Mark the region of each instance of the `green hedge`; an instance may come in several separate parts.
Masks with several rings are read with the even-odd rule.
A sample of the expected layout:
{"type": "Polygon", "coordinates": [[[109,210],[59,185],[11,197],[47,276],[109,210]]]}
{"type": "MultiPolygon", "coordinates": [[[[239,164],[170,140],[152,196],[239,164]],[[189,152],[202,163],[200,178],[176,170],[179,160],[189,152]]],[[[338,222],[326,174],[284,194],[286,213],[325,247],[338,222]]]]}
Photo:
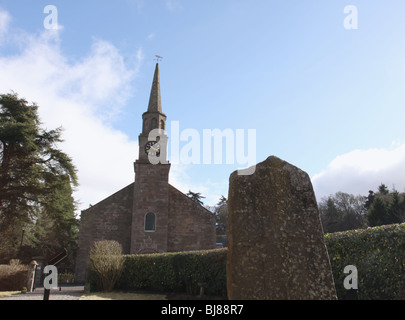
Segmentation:
{"type": "Polygon", "coordinates": [[[405,224],[394,224],[365,229],[361,229],[335,233],[325,235],[325,241],[327,246],[336,288],[339,299],[356,298],[363,300],[374,299],[405,299],[405,224]],[[352,265],[356,267],[358,271],[358,290],[354,290],[356,297],[348,296],[349,292],[343,287],[344,278],[349,275],[342,272],[347,265],[352,265]]]}
{"type": "MultiPolygon", "coordinates": [[[[343,286],[344,278],[349,275],[343,273],[344,268],[348,265],[355,265],[358,271],[358,290],[354,291],[357,299],[405,299],[405,224],[397,224],[335,233],[325,235],[325,241],[327,246],[336,288],[339,299],[353,298],[343,286]]],[[[162,292],[186,292],[198,295],[199,288],[198,283],[205,283],[204,290],[207,295],[226,297],[226,262],[227,248],[214,250],[144,255],[126,255],[123,273],[115,289],[120,290],[140,290],[162,292]]]]}
{"type": "Polygon", "coordinates": [[[141,255],[126,255],[122,275],[115,289],[128,290],[142,290],[162,292],[186,292],[192,294],[198,294],[199,290],[199,283],[204,283],[204,292],[208,295],[221,296],[226,297],[226,249],[215,249],[217,250],[197,251],[159,254],[141,255]]]}

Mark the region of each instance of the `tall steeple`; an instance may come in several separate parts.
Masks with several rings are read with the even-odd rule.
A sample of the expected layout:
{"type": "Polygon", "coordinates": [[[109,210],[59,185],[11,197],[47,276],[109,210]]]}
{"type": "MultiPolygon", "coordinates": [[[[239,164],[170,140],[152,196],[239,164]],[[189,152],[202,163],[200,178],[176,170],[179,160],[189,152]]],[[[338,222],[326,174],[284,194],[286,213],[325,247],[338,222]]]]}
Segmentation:
{"type": "Polygon", "coordinates": [[[148,134],[151,130],[156,129],[161,129],[165,130],[166,115],[162,111],[161,96],[160,85],[159,66],[157,62],[155,69],[153,81],[151,90],[150,95],[149,103],[147,111],[142,115],[143,121],[143,125],[142,134],[148,134]]]}
{"type": "Polygon", "coordinates": [[[167,148],[168,138],[164,131],[166,124],[166,115],[162,112],[160,88],[159,73],[159,66],[156,64],[148,108],[142,115],[143,124],[141,133],[139,136],[139,157],[134,164],[135,176],[133,200],[131,243],[130,253],[134,254],[158,252],[166,252],[168,247],[169,203],[169,186],[168,181],[170,166],[167,160],[167,148]],[[153,163],[149,158],[149,154],[157,157],[160,163],[153,163]],[[155,136],[157,130],[158,136],[155,136]]]}
{"type": "Polygon", "coordinates": [[[151,91],[148,108],[148,112],[162,112],[161,98],[160,87],[159,66],[157,62],[156,65],[152,86],[151,91]]]}
{"type": "MultiPolygon", "coordinates": [[[[157,129],[161,129],[162,131],[156,138],[158,138],[160,149],[162,157],[167,155],[167,136],[165,133],[166,125],[166,121],[167,117],[162,111],[161,98],[160,85],[159,66],[157,62],[156,65],[150,95],[149,103],[147,111],[142,114],[142,122],[143,120],[142,131],[139,137],[139,160],[145,162],[149,162],[148,156],[148,152],[151,147],[152,141],[148,140],[154,138],[149,136],[152,130],[157,129]]],[[[156,130],[152,133],[155,134],[156,130]]]]}

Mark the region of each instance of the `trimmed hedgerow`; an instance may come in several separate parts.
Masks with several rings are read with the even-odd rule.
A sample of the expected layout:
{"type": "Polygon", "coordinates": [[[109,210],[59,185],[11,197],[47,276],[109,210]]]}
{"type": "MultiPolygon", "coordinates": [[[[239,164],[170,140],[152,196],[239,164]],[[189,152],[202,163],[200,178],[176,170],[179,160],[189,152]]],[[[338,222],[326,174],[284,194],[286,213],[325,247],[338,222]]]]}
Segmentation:
{"type": "Polygon", "coordinates": [[[117,289],[132,290],[141,290],[163,292],[175,290],[179,287],[174,271],[173,266],[174,253],[166,253],[162,254],[134,255],[124,255],[124,265],[121,277],[116,286],[117,289]]]}
{"type": "Polygon", "coordinates": [[[226,249],[217,249],[215,250],[196,251],[186,252],[143,255],[126,255],[125,258],[123,272],[121,278],[117,284],[115,289],[128,290],[142,290],[162,292],[185,292],[196,295],[199,291],[199,284],[203,283],[204,291],[206,295],[226,296],[226,249]]]}
{"type": "Polygon", "coordinates": [[[352,298],[354,296],[348,296],[349,291],[344,288],[343,283],[345,278],[349,274],[344,274],[343,270],[348,265],[352,265],[356,267],[358,272],[358,290],[354,291],[358,299],[366,300],[371,299],[405,299],[405,224],[396,224],[364,229],[353,230],[325,235],[325,240],[330,259],[338,297],[339,299],[352,298]]]}
{"type": "MultiPolygon", "coordinates": [[[[396,224],[364,229],[353,230],[325,235],[325,242],[327,247],[338,297],[340,299],[354,298],[367,300],[372,299],[405,299],[405,224],[396,224]],[[358,271],[358,290],[354,291],[356,297],[352,297],[353,291],[349,291],[344,288],[343,283],[346,276],[343,271],[347,265],[354,265],[358,271]]],[[[214,250],[142,255],[124,255],[124,265],[121,277],[114,289],[133,291],[140,290],[162,292],[187,292],[193,294],[198,294],[199,287],[198,283],[204,283],[204,290],[207,295],[226,297],[226,266],[227,248],[214,250]]]]}

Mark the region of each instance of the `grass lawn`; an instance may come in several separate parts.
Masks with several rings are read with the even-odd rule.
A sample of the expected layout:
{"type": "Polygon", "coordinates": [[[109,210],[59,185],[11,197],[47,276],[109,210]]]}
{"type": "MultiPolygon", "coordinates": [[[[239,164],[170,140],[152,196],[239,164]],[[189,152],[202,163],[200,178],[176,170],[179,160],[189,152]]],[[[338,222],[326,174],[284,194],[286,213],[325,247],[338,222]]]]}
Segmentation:
{"type": "Polygon", "coordinates": [[[167,299],[166,295],[162,294],[154,294],[134,293],[112,292],[96,292],[94,293],[86,294],[81,297],[80,300],[165,300],[167,299]]]}
{"type": "Polygon", "coordinates": [[[0,291],[0,298],[7,297],[15,294],[19,294],[22,292],[20,291],[0,291]]]}

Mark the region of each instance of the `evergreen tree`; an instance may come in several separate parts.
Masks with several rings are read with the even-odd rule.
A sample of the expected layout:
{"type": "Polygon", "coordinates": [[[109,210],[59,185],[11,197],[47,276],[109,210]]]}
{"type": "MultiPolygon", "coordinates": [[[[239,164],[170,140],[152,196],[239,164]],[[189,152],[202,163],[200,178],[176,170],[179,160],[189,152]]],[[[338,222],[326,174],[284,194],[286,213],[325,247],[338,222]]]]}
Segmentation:
{"type": "Polygon", "coordinates": [[[338,211],[335,205],[333,198],[330,195],[327,200],[320,203],[319,207],[320,211],[322,225],[325,232],[329,232],[329,233],[333,232],[340,231],[340,224],[341,216],[338,211]]]}
{"type": "Polygon", "coordinates": [[[378,193],[380,193],[382,195],[388,195],[389,193],[388,187],[384,184],[381,184],[378,188],[378,193]]]}
{"type": "Polygon", "coordinates": [[[368,193],[367,199],[364,205],[365,209],[368,210],[371,206],[374,200],[375,196],[374,191],[370,190],[369,191],[369,195],[368,193]]]}
{"type": "Polygon", "coordinates": [[[324,232],[334,232],[362,228],[368,225],[372,227],[381,225],[399,223],[405,222],[405,193],[400,193],[394,189],[391,193],[385,184],[381,184],[378,188],[377,192],[370,190],[367,197],[359,196],[355,196],[342,192],[338,192],[334,195],[327,198],[322,199],[319,205],[319,210],[324,232]]]}
{"type": "Polygon", "coordinates": [[[362,228],[365,226],[365,216],[364,201],[365,197],[361,196],[356,196],[342,192],[338,192],[334,195],[322,200],[319,204],[320,214],[324,232],[334,232],[362,228]]]}
{"type": "Polygon", "coordinates": [[[217,235],[226,235],[228,227],[228,210],[227,199],[222,195],[214,210],[216,217],[216,229],[217,235]]]}
{"type": "Polygon", "coordinates": [[[193,200],[195,202],[201,205],[203,205],[203,202],[201,200],[202,198],[206,198],[200,194],[202,193],[195,193],[189,190],[189,193],[188,191],[187,196],[193,200]]]}
{"type": "Polygon", "coordinates": [[[368,205],[367,216],[368,225],[373,226],[384,225],[389,224],[400,223],[405,221],[405,203],[404,194],[401,194],[394,189],[391,193],[388,189],[385,184],[381,184],[378,188],[378,192],[374,194],[373,192],[373,197],[369,197],[369,198],[365,205],[367,207],[368,205]]]}
{"type": "Polygon", "coordinates": [[[367,217],[368,225],[372,227],[387,224],[388,219],[387,216],[387,207],[382,197],[378,196],[374,199],[374,200],[371,207],[370,208],[367,213],[367,217]]]}
{"type": "Polygon", "coordinates": [[[404,215],[403,207],[402,209],[401,197],[398,191],[394,190],[391,194],[391,198],[388,206],[389,218],[392,222],[393,223],[399,223],[403,221],[404,221],[405,216],[404,215]]]}
{"type": "Polygon", "coordinates": [[[57,148],[57,143],[62,142],[61,135],[62,129],[48,130],[42,129],[38,114],[38,106],[34,104],[29,105],[26,100],[18,98],[16,93],[0,95],[0,231],[2,239],[2,244],[0,248],[0,260],[7,262],[11,258],[16,257],[24,246],[32,248],[31,253],[48,254],[42,250],[44,243],[58,250],[63,246],[72,241],[77,222],[74,216],[74,202],[72,196],[72,186],[77,186],[77,179],[76,170],[69,156],[57,148]]]}

